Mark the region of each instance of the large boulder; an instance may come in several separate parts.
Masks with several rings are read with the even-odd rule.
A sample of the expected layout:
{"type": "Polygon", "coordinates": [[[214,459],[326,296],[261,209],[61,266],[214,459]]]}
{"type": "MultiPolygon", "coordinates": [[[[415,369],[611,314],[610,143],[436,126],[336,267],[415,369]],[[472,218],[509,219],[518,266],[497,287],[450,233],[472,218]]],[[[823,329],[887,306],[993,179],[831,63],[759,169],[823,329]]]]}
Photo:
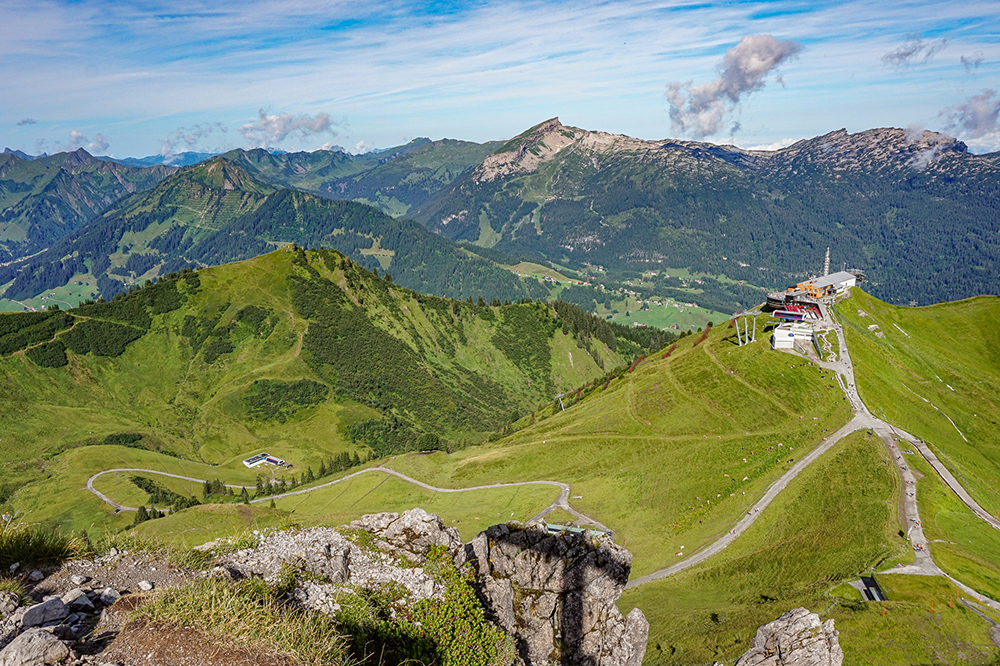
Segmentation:
{"type": "Polygon", "coordinates": [[[24,631],[0,652],[0,666],[39,666],[55,664],[69,655],[69,649],[51,633],[42,629],[35,628],[24,631]]]}
{"type": "Polygon", "coordinates": [[[22,626],[27,628],[46,624],[66,618],[70,614],[61,598],[55,597],[36,605],[30,606],[26,611],[22,619],[22,626]]]}
{"type": "Polygon", "coordinates": [[[801,607],[787,612],[776,620],[760,627],[748,651],[737,661],[737,666],[842,666],[843,652],[839,645],[838,635],[832,619],[822,623],[817,614],[801,607]]]}
{"type": "Polygon", "coordinates": [[[528,666],[544,666],[550,664],[585,664],[589,666],[639,666],[644,655],[648,633],[648,622],[637,608],[623,618],[615,604],[627,582],[631,567],[631,554],[604,535],[564,532],[549,534],[544,525],[493,525],[466,546],[463,557],[475,567],[475,586],[491,620],[515,637],[520,661],[528,666]]]}

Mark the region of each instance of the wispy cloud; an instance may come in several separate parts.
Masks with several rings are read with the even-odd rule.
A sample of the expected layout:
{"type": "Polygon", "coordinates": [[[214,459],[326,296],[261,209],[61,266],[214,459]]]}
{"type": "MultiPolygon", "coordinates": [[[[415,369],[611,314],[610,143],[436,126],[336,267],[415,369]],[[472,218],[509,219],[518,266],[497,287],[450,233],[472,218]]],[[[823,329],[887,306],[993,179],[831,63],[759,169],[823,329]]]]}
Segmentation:
{"type": "Polygon", "coordinates": [[[970,74],[978,70],[984,59],[981,53],[977,53],[969,57],[963,55],[959,58],[964,68],[966,74],[970,74]]]}
{"type": "Polygon", "coordinates": [[[886,65],[900,69],[904,69],[912,65],[925,63],[931,59],[934,55],[947,47],[947,39],[941,39],[925,41],[913,32],[906,36],[906,41],[900,46],[882,56],[882,62],[886,65]]]}
{"type": "Polygon", "coordinates": [[[738,106],[744,97],[764,88],[767,77],[785,61],[796,56],[803,48],[793,41],[781,41],[770,35],[745,36],[738,45],[727,51],[719,67],[719,77],[705,84],[673,82],[668,85],[666,96],[670,109],[671,124],[674,130],[698,138],[718,134],[723,123],[738,106]]]}
{"type": "Polygon", "coordinates": [[[257,120],[241,125],[238,129],[252,147],[270,147],[280,143],[290,136],[301,138],[317,135],[325,134],[336,136],[335,124],[328,114],[322,112],[312,116],[305,114],[295,116],[289,113],[269,114],[260,109],[257,120]]]}
{"type": "Polygon", "coordinates": [[[17,122],[17,126],[21,126],[34,125],[38,121],[33,118],[24,118],[17,122]]]}
{"type": "MultiPolygon", "coordinates": [[[[738,118],[743,142],[770,143],[787,136],[810,136],[850,123],[854,129],[891,124],[904,126],[912,117],[930,117],[947,104],[945,86],[929,84],[940,68],[911,66],[904,78],[870,65],[900,47],[902,34],[925,35],[920,53],[898,56],[909,63],[922,62],[943,36],[958,53],[983,54],[978,76],[995,75],[1000,49],[995,39],[996,1],[889,3],[872,0],[826,0],[817,4],[791,0],[752,0],[736,3],[693,3],[682,0],[581,0],[572,4],[535,0],[484,0],[447,6],[398,0],[375,3],[347,0],[148,0],[137,2],[46,0],[5,0],[0,3],[0,60],[9,65],[0,79],[0,99],[30,102],[30,106],[1,105],[0,117],[28,146],[42,126],[53,137],[74,128],[114,128],[115,148],[145,155],[161,149],[160,139],[210,119],[234,128],[258,122],[255,111],[350,118],[351,126],[336,125],[337,139],[350,147],[360,139],[386,146],[404,136],[448,136],[478,140],[507,137],[553,114],[575,124],[653,138],[668,134],[671,120],[663,111],[664,82],[711,82],[723,53],[743,35],[776,35],[807,47],[794,64],[783,65],[796,94],[770,86],[766,94],[744,95],[718,128],[729,131],[738,118]],[[35,128],[13,127],[19,118],[30,115],[46,119],[35,128]],[[875,95],[886,104],[870,104],[875,95]]],[[[286,136],[306,148],[329,142],[331,133],[286,136]]],[[[951,64],[956,79],[965,75],[956,58],[951,64]]],[[[934,66],[944,59],[932,52],[934,66]]],[[[187,147],[181,137],[174,150],[187,147]]],[[[263,127],[254,136],[267,139],[263,127]]]]}
{"type": "Polygon", "coordinates": [[[179,127],[162,139],[160,153],[163,157],[168,158],[173,156],[180,152],[197,150],[201,140],[216,132],[225,134],[228,130],[222,122],[200,123],[186,127],[179,127]]]}

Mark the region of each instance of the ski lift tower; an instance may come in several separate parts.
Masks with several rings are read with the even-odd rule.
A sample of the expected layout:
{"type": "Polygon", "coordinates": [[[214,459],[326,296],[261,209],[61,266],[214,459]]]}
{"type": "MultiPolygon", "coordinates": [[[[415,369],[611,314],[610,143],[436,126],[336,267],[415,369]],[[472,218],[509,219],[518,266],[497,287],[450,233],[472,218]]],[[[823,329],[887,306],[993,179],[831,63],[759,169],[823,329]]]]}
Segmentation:
{"type": "Polygon", "coordinates": [[[737,333],[738,345],[742,346],[756,341],[756,320],[757,316],[762,314],[759,310],[753,309],[740,312],[733,315],[734,325],[737,333]],[[741,319],[743,323],[743,327],[741,332],[740,323],[741,319]],[[752,331],[751,328],[751,319],[752,321],[752,331]]]}

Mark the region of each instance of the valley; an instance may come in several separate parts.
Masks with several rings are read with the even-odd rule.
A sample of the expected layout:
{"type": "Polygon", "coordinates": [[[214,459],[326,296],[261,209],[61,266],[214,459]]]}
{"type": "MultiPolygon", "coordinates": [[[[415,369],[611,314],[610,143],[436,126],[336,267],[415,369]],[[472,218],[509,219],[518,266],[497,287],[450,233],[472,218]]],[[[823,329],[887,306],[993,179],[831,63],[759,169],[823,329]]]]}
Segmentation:
{"type": "MultiPolygon", "coordinates": [[[[521,414],[484,440],[453,414],[450,435],[430,452],[389,454],[393,431],[367,441],[348,438],[351,423],[369,423],[390,405],[362,397],[291,410],[287,420],[268,425],[247,419],[235,398],[251,378],[346,380],[344,368],[331,375],[304,344],[310,332],[302,328],[327,296],[288,305],[299,275],[335,276],[351,301],[330,300],[356,310],[361,299],[383,327],[426,351],[433,307],[411,323],[393,318],[418,306],[414,299],[403,308],[379,293],[386,280],[357,269],[338,255],[286,249],[254,260],[254,274],[271,271],[274,286],[249,300],[232,292],[243,263],[181,275],[176,284],[187,311],[198,302],[197,316],[249,307],[284,309],[259,348],[252,332],[240,339],[237,365],[222,351],[223,373],[203,388],[162,370],[164,387],[180,381],[187,411],[196,421],[170,416],[146,388],[131,418],[99,406],[46,405],[53,394],[36,394],[49,423],[74,424],[44,430],[38,422],[5,423],[1,442],[48,441],[38,469],[29,457],[19,457],[23,487],[6,500],[16,513],[69,528],[97,524],[112,530],[129,529],[135,513],[127,510],[146,500],[126,476],[146,470],[164,487],[183,496],[200,497],[202,481],[217,479],[251,490],[252,504],[203,504],[133,527],[135,535],[184,549],[241,529],[343,523],[362,513],[419,506],[437,513],[469,539],[487,524],[546,515],[609,528],[634,555],[632,584],[621,601],[622,611],[640,606],[652,622],[647,664],[678,664],[740,655],[757,625],[792,605],[812,607],[836,619],[846,654],[868,654],[868,638],[879,618],[845,583],[854,576],[911,565],[917,540],[905,539],[904,486],[890,461],[896,447],[917,474],[916,492],[926,524],[921,544],[936,556],[933,563],[988,599],[998,597],[998,570],[989,557],[998,532],[964,506],[920,456],[907,454],[907,434],[867,415],[882,409],[868,385],[866,359],[885,337],[858,346],[857,310],[909,333],[923,316],[948,317],[958,304],[913,310],[889,307],[857,289],[835,309],[844,324],[834,365],[769,349],[769,335],[739,347],[728,323],[682,338],[651,353],[619,356],[590,337],[590,355],[579,344],[547,351],[562,397],[528,391],[521,414]],[[244,468],[239,459],[258,449],[294,462],[295,468],[269,474],[280,481],[315,468],[337,450],[355,450],[376,458],[362,470],[347,470],[288,491],[258,495],[259,472],[244,468]],[[142,449],[99,444],[102,433],[142,430],[142,449]],[[842,390],[857,381],[863,406],[842,390]],[[197,291],[190,291],[186,275],[199,277],[197,291]],[[461,437],[476,438],[477,446],[458,442],[461,437]],[[85,428],[92,443],[79,447],[85,428]],[[928,518],[926,503],[941,509],[928,518]]],[[[870,663],[895,663],[944,650],[952,664],[993,652],[980,618],[962,605],[933,627],[922,620],[926,601],[963,595],[950,580],[891,573],[878,578],[888,591],[892,627],[910,626],[903,638],[870,658],[870,663]]],[[[182,340],[179,313],[127,347],[121,361],[92,362],[74,355],[66,370],[42,370],[49,384],[63,371],[95,392],[94,378],[120,376],[126,368],[148,358],[147,338],[170,357],[182,340]]],[[[444,435],[449,430],[438,409],[414,403],[397,415],[439,412],[438,420],[408,422],[444,435]]],[[[492,328],[487,311],[506,320],[505,307],[536,309],[537,305],[488,307],[472,319],[492,328]]],[[[499,369],[499,356],[473,361],[456,347],[450,358],[499,369]]],[[[19,353],[4,362],[28,378],[31,361],[19,353]]],[[[487,338],[463,324],[464,334],[479,350],[487,338]]],[[[978,299],[970,309],[987,315],[990,299],[978,299]]],[[[969,359],[988,358],[989,345],[975,348],[969,359]]],[[[950,375],[943,390],[964,397],[950,375]]],[[[440,300],[444,311],[462,310],[464,304],[440,300]]],[[[525,356],[511,368],[539,367],[525,356]]],[[[952,404],[957,429],[963,411],[952,404]]],[[[516,373],[502,383],[517,385],[516,373]]]]}

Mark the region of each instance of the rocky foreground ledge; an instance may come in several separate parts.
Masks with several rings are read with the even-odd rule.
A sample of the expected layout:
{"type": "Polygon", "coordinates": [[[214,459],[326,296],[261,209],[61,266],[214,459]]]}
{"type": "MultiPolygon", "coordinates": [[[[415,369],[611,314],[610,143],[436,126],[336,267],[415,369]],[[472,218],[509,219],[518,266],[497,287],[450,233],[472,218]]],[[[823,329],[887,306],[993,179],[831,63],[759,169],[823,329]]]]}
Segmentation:
{"type": "Polygon", "coordinates": [[[649,624],[638,609],[622,617],[615,604],[628,580],[632,555],[605,536],[564,532],[549,534],[543,525],[508,524],[491,527],[467,544],[437,516],[416,508],[402,514],[388,513],[368,515],[344,527],[278,531],[262,534],[254,547],[228,552],[223,541],[203,547],[213,564],[202,570],[185,570],[156,557],[114,550],[99,559],[68,562],[56,569],[35,571],[25,578],[28,595],[21,604],[13,594],[0,595],[0,666],[55,664],[135,666],[153,664],[281,664],[282,658],[271,660],[226,646],[211,646],[212,641],[188,627],[135,626],[128,614],[161,591],[213,577],[238,580],[257,577],[272,582],[295,575],[288,603],[335,617],[346,595],[391,589],[403,606],[444,599],[445,587],[427,568],[431,552],[444,553],[467,577],[485,610],[487,619],[509,636],[503,662],[526,665],[583,664],[590,666],[640,666],[645,650],[649,624]]]}

